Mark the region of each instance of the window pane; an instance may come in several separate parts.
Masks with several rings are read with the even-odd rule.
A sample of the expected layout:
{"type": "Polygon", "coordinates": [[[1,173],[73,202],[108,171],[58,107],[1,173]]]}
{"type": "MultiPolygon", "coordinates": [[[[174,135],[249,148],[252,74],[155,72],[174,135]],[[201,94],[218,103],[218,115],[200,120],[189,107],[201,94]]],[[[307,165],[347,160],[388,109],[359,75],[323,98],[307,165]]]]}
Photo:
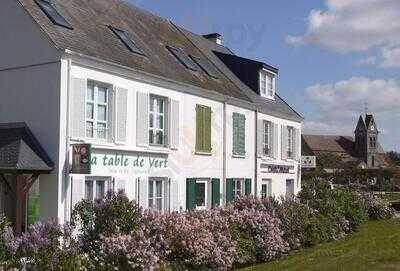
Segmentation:
{"type": "Polygon", "coordinates": [[[106,124],[102,123],[98,123],[97,126],[97,134],[98,138],[102,139],[106,139],[106,124]]]}
{"type": "Polygon", "coordinates": [[[196,183],[196,206],[199,207],[205,207],[206,205],[205,201],[206,191],[206,184],[204,183],[196,183]]]}
{"type": "Polygon", "coordinates": [[[94,88],[92,84],[89,84],[87,90],[87,100],[90,101],[94,101],[94,88]]]}
{"type": "Polygon", "coordinates": [[[91,122],[87,122],[86,125],[86,136],[90,138],[93,138],[94,135],[93,130],[93,123],[91,122]]]}
{"type": "Polygon", "coordinates": [[[156,136],[156,140],[155,144],[159,145],[163,145],[163,143],[164,139],[163,141],[164,136],[162,131],[157,131],[156,136]]]}
{"type": "Polygon", "coordinates": [[[93,182],[91,181],[85,181],[85,199],[88,200],[92,200],[93,198],[93,182]]]}
{"type": "Polygon", "coordinates": [[[97,99],[99,103],[107,103],[107,89],[103,87],[98,87],[98,94],[97,99]]]}
{"type": "Polygon", "coordinates": [[[150,97],[150,112],[154,112],[154,108],[155,98],[154,97],[150,97]]]}
{"type": "Polygon", "coordinates": [[[93,119],[94,117],[94,108],[93,104],[89,103],[87,103],[86,108],[86,117],[89,119],[93,119]]]}
{"type": "Polygon", "coordinates": [[[153,208],[153,199],[149,199],[148,204],[149,208],[153,208]]]}
{"type": "Polygon", "coordinates": [[[97,119],[101,121],[106,121],[107,119],[106,120],[107,114],[107,107],[102,105],[98,105],[98,110],[97,110],[98,112],[97,119]]]}
{"type": "Polygon", "coordinates": [[[156,197],[162,197],[162,181],[157,181],[156,184],[156,197]]]}
{"type": "Polygon", "coordinates": [[[156,201],[156,209],[162,211],[162,199],[158,198],[156,201]]]}
{"type": "Polygon", "coordinates": [[[162,129],[164,128],[164,117],[159,115],[158,117],[157,115],[157,128],[162,129]]]}
{"type": "Polygon", "coordinates": [[[96,199],[100,199],[104,197],[105,195],[105,181],[96,181],[96,199]]]}
{"type": "Polygon", "coordinates": [[[149,132],[149,142],[150,144],[154,144],[154,132],[155,131],[151,130],[149,132]]]}
{"type": "Polygon", "coordinates": [[[164,100],[161,98],[159,98],[158,101],[158,108],[157,108],[159,113],[164,113],[164,100]]]}
{"type": "Polygon", "coordinates": [[[150,113],[149,118],[149,126],[150,128],[154,128],[154,117],[153,113],[150,113]]]}

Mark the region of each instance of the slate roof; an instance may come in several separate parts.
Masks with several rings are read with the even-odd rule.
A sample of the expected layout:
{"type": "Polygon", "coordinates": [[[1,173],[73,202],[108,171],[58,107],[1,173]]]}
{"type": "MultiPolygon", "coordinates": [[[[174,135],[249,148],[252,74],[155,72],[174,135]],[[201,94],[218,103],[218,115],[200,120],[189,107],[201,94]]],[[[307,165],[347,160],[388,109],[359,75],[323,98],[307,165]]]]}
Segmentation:
{"type": "MultiPolygon", "coordinates": [[[[227,78],[243,91],[257,107],[260,112],[266,114],[299,122],[303,121],[303,117],[298,113],[277,94],[275,96],[275,100],[264,98],[257,94],[234,74],[216,54],[222,54],[235,56],[235,54],[228,48],[222,45],[217,44],[204,38],[204,37],[191,32],[182,28],[179,28],[208,58],[217,68],[227,76],[227,78]]],[[[256,61],[250,60],[261,65],[265,65],[267,64],[256,61]]]]}
{"type": "Polygon", "coordinates": [[[148,73],[216,92],[226,96],[243,100],[255,104],[260,112],[274,116],[300,122],[304,119],[277,95],[275,101],[262,98],[237,78],[212,51],[234,55],[229,49],[209,41],[201,35],[197,35],[175,25],[168,20],[156,16],[119,0],[50,0],[59,12],[72,26],[73,30],[54,25],[40,9],[33,0],[18,0],[38,24],[57,49],[66,50],[107,61],[148,73]],[[186,53],[202,58],[210,64],[215,66],[218,70],[217,79],[211,78],[201,71],[191,71],[187,69],[165,48],[166,44],[182,48],[186,53]],[[129,51],[119,39],[109,30],[108,25],[125,30],[146,56],[141,56],[129,51]]]}
{"type": "Polygon", "coordinates": [[[185,68],[171,53],[165,46],[170,45],[181,48],[188,54],[203,58],[202,54],[170,21],[151,14],[125,2],[118,0],[51,0],[51,2],[73,28],[72,30],[53,24],[33,0],[18,0],[39,25],[58,50],[66,50],[107,61],[172,80],[184,83],[250,102],[247,96],[237,87],[222,75],[218,73],[218,79],[212,79],[201,71],[192,71],[185,68]],[[143,52],[145,56],[130,52],[117,36],[109,29],[109,25],[127,31],[129,36],[143,52]]]}
{"type": "MultiPolygon", "coordinates": [[[[353,137],[347,136],[340,136],[318,135],[302,135],[302,140],[312,152],[330,152],[345,153],[349,154],[353,156],[355,155],[355,141],[353,137]]],[[[382,147],[378,142],[377,151],[379,153],[385,153],[382,147]]]]}
{"type": "Polygon", "coordinates": [[[8,123],[6,124],[0,124],[0,173],[15,173],[51,172],[54,166],[54,164],[33,134],[25,123],[8,123]]]}

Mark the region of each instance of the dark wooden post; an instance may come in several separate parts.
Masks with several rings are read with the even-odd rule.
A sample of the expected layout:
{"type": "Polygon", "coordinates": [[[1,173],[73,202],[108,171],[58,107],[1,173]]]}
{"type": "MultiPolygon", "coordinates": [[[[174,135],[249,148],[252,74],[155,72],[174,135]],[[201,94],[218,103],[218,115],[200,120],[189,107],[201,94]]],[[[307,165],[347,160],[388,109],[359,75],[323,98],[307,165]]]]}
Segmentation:
{"type": "Polygon", "coordinates": [[[23,175],[17,175],[16,178],[16,202],[15,223],[15,234],[16,236],[20,236],[22,232],[22,229],[23,221],[25,217],[23,212],[25,203],[26,203],[26,191],[24,188],[26,185],[26,177],[23,175]]]}

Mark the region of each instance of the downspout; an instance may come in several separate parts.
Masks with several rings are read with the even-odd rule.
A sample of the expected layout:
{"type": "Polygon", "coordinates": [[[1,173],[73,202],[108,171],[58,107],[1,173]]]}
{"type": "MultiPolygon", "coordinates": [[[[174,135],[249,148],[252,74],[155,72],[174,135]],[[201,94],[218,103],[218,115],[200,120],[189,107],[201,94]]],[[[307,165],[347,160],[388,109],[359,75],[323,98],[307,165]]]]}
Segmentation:
{"type": "Polygon", "coordinates": [[[258,116],[259,112],[257,108],[255,111],[255,150],[254,156],[255,158],[255,169],[254,188],[254,196],[256,197],[258,196],[257,192],[258,186],[258,116]]]}
{"type": "Polygon", "coordinates": [[[227,134],[226,129],[227,131],[227,119],[226,115],[227,103],[226,100],[223,105],[223,175],[222,182],[223,194],[222,192],[223,198],[223,203],[226,204],[226,192],[225,184],[226,186],[227,168],[227,153],[226,149],[227,140],[226,136],[227,134]]]}
{"type": "Polygon", "coordinates": [[[72,191],[73,191],[72,186],[73,185],[71,180],[69,177],[69,160],[70,154],[69,156],[70,136],[69,134],[70,130],[70,102],[71,74],[71,67],[72,63],[71,59],[67,59],[67,91],[66,96],[67,94],[66,115],[66,157],[65,176],[65,180],[66,184],[64,194],[65,192],[64,209],[64,222],[66,217],[72,218],[72,196],[73,198],[72,191]],[[70,195],[69,204],[67,204],[67,199],[68,185],[70,189],[70,195]],[[70,212],[68,217],[67,215],[70,209],[70,212]]]}

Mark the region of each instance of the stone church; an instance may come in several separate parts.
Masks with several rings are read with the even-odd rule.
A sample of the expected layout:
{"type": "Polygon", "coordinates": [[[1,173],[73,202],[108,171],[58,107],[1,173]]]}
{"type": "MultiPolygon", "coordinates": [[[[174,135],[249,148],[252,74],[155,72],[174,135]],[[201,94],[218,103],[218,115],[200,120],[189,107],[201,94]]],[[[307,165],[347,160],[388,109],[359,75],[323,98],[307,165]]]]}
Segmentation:
{"type": "Polygon", "coordinates": [[[388,166],[387,158],[383,149],[379,142],[379,131],[372,114],[367,114],[360,116],[354,132],[354,137],[348,136],[314,135],[302,135],[302,156],[316,156],[317,160],[317,167],[321,168],[328,172],[331,172],[345,168],[354,167],[365,169],[369,169],[384,168],[388,166]]]}

